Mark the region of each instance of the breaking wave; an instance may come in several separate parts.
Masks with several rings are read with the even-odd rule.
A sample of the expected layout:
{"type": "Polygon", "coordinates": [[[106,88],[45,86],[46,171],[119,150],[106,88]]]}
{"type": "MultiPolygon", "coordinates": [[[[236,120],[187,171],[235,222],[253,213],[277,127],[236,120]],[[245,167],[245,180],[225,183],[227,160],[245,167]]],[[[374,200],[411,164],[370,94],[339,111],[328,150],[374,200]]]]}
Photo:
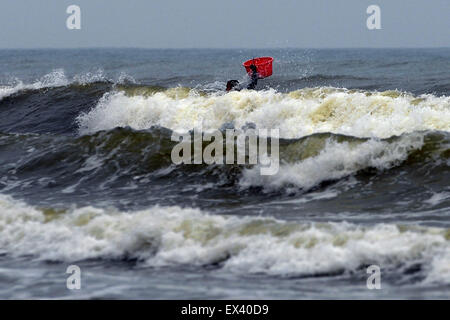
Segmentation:
{"type": "Polygon", "coordinates": [[[99,69],[93,72],[89,72],[81,74],[77,74],[72,77],[68,77],[63,69],[56,69],[31,83],[25,83],[18,79],[14,79],[9,85],[0,85],[0,101],[5,98],[18,93],[26,91],[33,91],[43,89],[48,89],[73,85],[86,85],[98,82],[111,83],[115,83],[119,84],[124,83],[134,83],[135,81],[133,78],[125,74],[121,74],[117,79],[110,79],[104,74],[103,70],[99,69]]]}
{"type": "MultiPolygon", "coordinates": [[[[0,161],[0,171],[3,176],[0,180],[0,187],[11,188],[22,188],[18,180],[31,187],[44,176],[55,184],[62,186],[73,185],[76,181],[85,182],[79,188],[88,188],[94,181],[101,184],[123,178],[127,181],[141,181],[136,177],[142,177],[143,181],[155,179],[174,179],[180,175],[184,177],[195,176],[194,180],[189,182],[205,183],[204,178],[215,182],[211,187],[222,184],[233,185],[239,188],[260,187],[268,191],[287,189],[310,189],[328,181],[335,181],[357,173],[375,169],[378,173],[400,166],[412,178],[421,167],[428,166],[428,175],[444,182],[449,163],[450,134],[443,132],[416,132],[386,139],[370,138],[359,138],[327,133],[316,134],[298,139],[280,140],[280,167],[277,174],[270,176],[261,176],[259,165],[174,165],[171,159],[171,153],[176,142],[171,140],[171,130],[155,127],[144,131],[136,131],[129,128],[120,128],[77,137],[68,136],[0,134],[0,150],[11,155],[0,161]]],[[[203,150],[208,146],[208,142],[203,142],[203,150]]]]}
{"type": "Polygon", "coordinates": [[[410,134],[391,141],[375,139],[362,140],[333,137],[326,139],[321,139],[317,136],[311,137],[297,150],[296,156],[284,160],[278,173],[274,175],[260,175],[259,166],[244,170],[243,177],[240,182],[241,186],[246,187],[260,186],[269,190],[277,190],[284,186],[289,186],[298,188],[309,189],[325,181],[338,180],[364,169],[373,168],[380,170],[385,170],[402,163],[413,150],[418,150],[423,146],[424,140],[423,134],[410,134]]]}
{"type": "Polygon", "coordinates": [[[359,268],[372,264],[378,264],[384,269],[394,268],[406,277],[413,269],[422,282],[450,283],[450,230],[442,228],[423,227],[389,224],[379,224],[371,226],[360,226],[348,223],[296,223],[268,218],[235,217],[208,214],[196,209],[173,207],[152,207],[145,210],[130,212],[90,207],[66,210],[58,210],[50,208],[39,209],[0,194],[0,251],[11,256],[31,255],[41,259],[57,261],[74,261],[94,258],[136,260],[144,266],[209,265],[232,272],[263,273],[279,276],[323,276],[355,271],[359,268]]]}
{"type": "Polygon", "coordinates": [[[181,87],[164,90],[116,90],[105,94],[96,106],[87,112],[83,112],[77,119],[80,133],[85,134],[117,127],[130,127],[137,130],[147,129],[153,126],[159,126],[178,131],[188,131],[195,128],[206,130],[220,129],[224,124],[233,124],[237,129],[249,123],[255,124],[258,129],[280,129],[280,137],[290,139],[326,132],[357,137],[371,137],[386,138],[416,131],[450,131],[450,98],[446,96],[439,97],[429,94],[414,96],[408,93],[396,91],[374,92],[323,87],[302,89],[288,93],[281,93],[274,90],[233,92],[226,94],[220,92],[206,94],[199,91],[181,87]]]}

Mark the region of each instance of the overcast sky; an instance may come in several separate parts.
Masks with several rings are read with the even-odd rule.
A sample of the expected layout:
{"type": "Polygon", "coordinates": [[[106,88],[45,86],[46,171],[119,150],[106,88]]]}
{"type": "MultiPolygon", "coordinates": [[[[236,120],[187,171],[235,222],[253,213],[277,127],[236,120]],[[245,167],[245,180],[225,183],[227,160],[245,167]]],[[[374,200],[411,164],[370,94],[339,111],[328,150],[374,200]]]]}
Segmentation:
{"type": "Polygon", "coordinates": [[[308,48],[359,47],[450,47],[450,0],[173,0],[0,0],[0,48],[132,47],[165,48],[237,48],[294,47],[308,48]],[[66,25],[66,8],[73,3],[81,8],[81,30],[67,30],[66,25]],[[368,30],[366,26],[367,15],[366,10],[370,4],[380,5],[382,30],[368,30]]]}

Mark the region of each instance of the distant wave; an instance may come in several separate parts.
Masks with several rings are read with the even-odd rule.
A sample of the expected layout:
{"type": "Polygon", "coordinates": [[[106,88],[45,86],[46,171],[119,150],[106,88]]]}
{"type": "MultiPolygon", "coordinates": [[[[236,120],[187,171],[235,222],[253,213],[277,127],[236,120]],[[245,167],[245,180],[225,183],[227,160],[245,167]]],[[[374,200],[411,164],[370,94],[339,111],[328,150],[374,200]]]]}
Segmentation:
{"type": "Polygon", "coordinates": [[[299,80],[308,81],[314,81],[333,80],[371,80],[370,78],[347,75],[330,75],[320,74],[316,74],[314,75],[306,76],[299,79],[299,80]]]}
{"type": "Polygon", "coordinates": [[[68,85],[70,83],[64,73],[63,69],[58,69],[42,77],[35,82],[30,84],[25,84],[21,81],[17,80],[14,84],[10,85],[5,85],[0,87],[0,100],[6,97],[21,91],[28,90],[38,90],[38,89],[55,87],[68,85]]]}
{"type": "Polygon", "coordinates": [[[385,68],[406,65],[410,64],[409,60],[404,62],[396,62],[381,64],[376,67],[382,68],[385,68]]]}
{"type": "Polygon", "coordinates": [[[63,69],[55,69],[55,70],[45,75],[33,82],[28,84],[18,79],[14,80],[11,84],[1,85],[0,88],[0,102],[3,98],[25,91],[34,91],[42,89],[48,89],[72,85],[76,86],[81,84],[81,86],[99,82],[108,83],[119,83],[134,82],[133,78],[125,74],[121,74],[119,78],[115,80],[109,79],[105,76],[102,70],[98,70],[94,73],[89,72],[75,75],[71,78],[67,77],[63,69]]]}

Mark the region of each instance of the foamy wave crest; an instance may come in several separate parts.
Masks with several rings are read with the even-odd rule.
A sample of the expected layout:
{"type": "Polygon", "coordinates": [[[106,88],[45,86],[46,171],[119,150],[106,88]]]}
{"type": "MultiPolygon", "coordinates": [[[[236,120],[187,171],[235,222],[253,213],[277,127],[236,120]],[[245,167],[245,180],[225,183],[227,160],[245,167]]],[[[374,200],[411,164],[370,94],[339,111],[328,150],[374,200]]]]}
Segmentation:
{"type": "Polygon", "coordinates": [[[195,209],[184,209],[177,207],[157,207],[135,212],[126,212],[88,207],[64,211],[35,208],[0,194],[0,250],[12,256],[33,255],[43,259],[70,261],[92,258],[121,259],[137,259],[145,266],[168,266],[186,264],[197,266],[215,264],[225,270],[235,272],[311,276],[353,271],[368,264],[377,264],[386,269],[407,270],[412,266],[420,264],[424,282],[450,282],[450,231],[442,228],[403,226],[391,224],[380,224],[372,226],[362,226],[346,223],[299,223],[259,218],[210,215],[195,209]]]}
{"type": "Polygon", "coordinates": [[[258,166],[245,169],[240,182],[241,187],[262,187],[268,190],[277,190],[284,187],[302,188],[309,189],[325,181],[337,180],[367,168],[375,168],[379,170],[387,169],[404,161],[412,150],[420,149],[424,143],[424,133],[413,133],[389,140],[371,139],[364,141],[354,139],[347,141],[338,141],[339,137],[332,136],[325,141],[318,140],[305,143],[305,150],[297,150],[297,154],[305,153],[307,155],[301,159],[296,158],[294,162],[284,161],[277,174],[269,176],[261,176],[258,166]],[[312,154],[307,148],[311,144],[317,151],[312,154]]]}
{"type": "Polygon", "coordinates": [[[120,74],[117,80],[108,79],[104,73],[103,70],[99,69],[93,72],[89,72],[75,75],[71,78],[66,76],[64,69],[56,69],[32,83],[28,84],[24,83],[20,80],[16,79],[11,85],[0,86],[0,100],[23,90],[37,90],[45,88],[50,88],[67,86],[72,84],[83,85],[98,82],[111,82],[119,84],[124,83],[135,83],[136,81],[130,76],[124,73],[120,74]]]}
{"type": "Polygon", "coordinates": [[[281,138],[297,138],[317,133],[328,132],[359,137],[376,137],[383,138],[415,131],[428,130],[450,131],[450,98],[445,96],[422,95],[417,97],[410,94],[395,91],[381,92],[371,92],[330,88],[302,89],[285,94],[272,90],[258,91],[244,90],[240,92],[206,94],[185,88],[177,88],[159,92],[155,92],[150,95],[130,95],[123,91],[112,92],[105,95],[94,109],[85,114],[80,115],[78,119],[81,134],[121,127],[129,126],[135,129],[146,129],[156,125],[179,131],[187,131],[193,128],[207,130],[220,128],[224,123],[232,123],[239,128],[249,123],[254,123],[260,129],[279,129],[281,138]]]}
{"type": "Polygon", "coordinates": [[[68,85],[70,82],[65,75],[64,70],[58,69],[42,77],[38,80],[33,83],[29,84],[24,84],[21,80],[16,80],[14,85],[0,87],[0,100],[6,97],[16,93],[23,90],[38,90],[38,89],[55,87],[64,86],[68,85]]]}

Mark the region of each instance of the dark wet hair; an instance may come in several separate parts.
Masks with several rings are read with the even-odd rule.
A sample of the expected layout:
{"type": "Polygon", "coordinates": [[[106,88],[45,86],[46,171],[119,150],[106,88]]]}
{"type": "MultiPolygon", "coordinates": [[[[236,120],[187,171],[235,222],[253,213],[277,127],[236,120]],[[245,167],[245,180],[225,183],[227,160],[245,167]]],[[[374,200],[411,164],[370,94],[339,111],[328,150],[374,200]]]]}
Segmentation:
{"type": "Polygon", "coordinates": [[[252,63],[249,67],[253,72],[257,72],[257,67],[253,64],[252,63]]]}
{"type": "Polygon", "coordinates": [[[237,80],[230,80],[227,82],[226,91],[230,91],[231,90],[239,85],[239,81],[237,80]]]}

